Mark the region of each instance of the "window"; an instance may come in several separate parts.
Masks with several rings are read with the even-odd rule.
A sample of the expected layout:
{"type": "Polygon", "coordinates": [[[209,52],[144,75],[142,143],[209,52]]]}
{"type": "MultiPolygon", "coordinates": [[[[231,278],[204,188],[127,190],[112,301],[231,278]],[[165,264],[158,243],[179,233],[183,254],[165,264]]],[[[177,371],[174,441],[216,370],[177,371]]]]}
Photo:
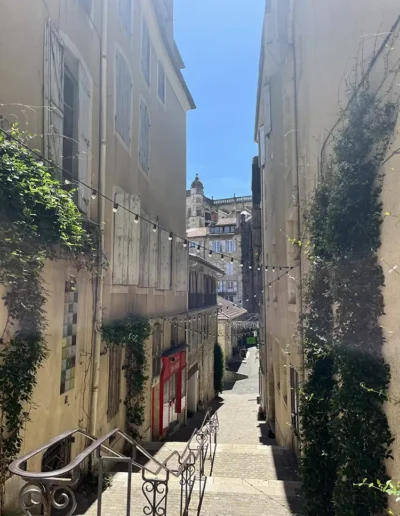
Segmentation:
{"type": "Polygon", "coordinates": [[[236,241],[234,240],[227,240],[226,243],[226,252],[228,253],[232,253],[236,252],[236,241]]]}
{"type": "Polygon", "coordinates": [[[78,293],[76,283],[72,281],[67,281],[65,285],[64,318],[63,323],[62,352],[61,379],[60,388],[60,395],[74,388],[75,380],[76,353],[77,339],[77,327],[78,305],[78,293]]]}
{"type": "Polygon", "coordinates": [[[121,380],[122,358],[122,350],[121,346],[114,346],[109,349],[109,380],[108,399],[108,403],[107,416],[109,421],[118,414],[119,410],[120,402],[120,388],[121,380]]]}
{"type": "Polygon", "coordinates": [[[63,151],[62,166],[65,177],[70,180],[73,178],[77,178],[77,168],[78,160],[76,159],[77,153],[76,143],[77,139],[77,119],[78,97],[78,90],[75,78],[68,68],[64,67],[64,86],[63,90],[64,96],[64,114],[63,137],[63,151]]]}
{"type": "Polygon", "coordinates": [[[141,64],[142,72],[146,81],[147,85],[150,86],[150,76],[151,48],[149,32],[148,27],[144,19],[142,19],[142,27],[141,50],[141,64]]]}
{"type": "Polygon", "coordinates": [[[210,232],[214,234],[217,234],[222,232],[222,228],[218,226],[213,226],[210,228],[210,232]]]}
{"type": "Polygon", "coordinates": [[[237,286],[238,282],[236,281],[229,281],[229,279],[226,283],[227,287],[227,292],[232,293],[236,293],[237,291],[237,286]]]}
{"type": "Polygon", "coordinates": [[[116,56],[116,95],[115,104],[116,108],[115,115],[115,128],[118,133],[124,142],[130,147],[131,139],[131,120],[132,116],[131,112],[132,94],[132,81],[128,65],[121,53],[117,49],[116,56]]]}
{"type": "Polygon", "coordinates": [[[218,241],[212,241],[212,251],[218,253],[220,253],[222,249],[221,241],[216,240],[218,241]]]}
{"type": "Polygon", "coordinates": [[[124,28],[130,37],[132,33],[132,0],[118,0],[118,17],[121,24],[124,28]]]}
{"type": "Polygon", "coordinates": [[[225,269],[226,275],[233,275],[234,273],[234,264],[232,263],[228,263],[225,265],[225,269]]]}
{"type": "Polygon", "coordinates": [[[90,15],[92,0],[79,0],[79,2],[81,5],[86,14],[90,15]]]}
{"type": "Polygon", "coordinates": [[[148,175],[149,169],[149,162],[150,140],[150,123],[148,107],[142,99],[140,102],[140,134],[139,157],[139,164],[142,170],[148,175]]]}
{"type": "Polygon", "coordinates": [[[162,103],[165,104],[166,90],[166,80],[164,68],[160,60],[158,60],[158,71],[157,75],[158,79],[158,86],[157,90],[158,92],[158,96],[162,103]]]}
{"type": "Polygon", "coordinates": [[[202,210],[199,208],[197,208],[196,211],[196,216],[201,216],[202,214],[202,210]]]}
{"type": "Polygon", "coordinates": [[[290,372],[290,377],[291,399],[291,421],[293,429],[298,433],[299,431],[299,381],[298,372],[291,365],[290,372]]]}
{"type": "Polygon", "coordinates": [[[226,281],[218,281],[218,292],[225,292],[226,288],[226,281]]]}
{"type": "Polygon", "coordinates": [[[152,372],[153,378],[159,376],[161,372],[161,336],[162,338],[161,325],[156,323],[153,330],[152,353],[152,372]]]}
{"type": "MultiPolygon", "coordinates": [[[[90,118],[91,114],[92,92],[92,82],[84,63],[77,51],[68,48],[57,29],[49,21],[46,25],[46,32],[44,54],[45,59],[44,76],[44,105],[50,107],[44,111],[45,154],[57,166],[66,170],[66,177],[78,179],[86,184],[90,184],[91,130],[90,118]]],[[[75,194],[75,199],[81,211],[87,212],[89,204],[91,189],[82,185],[75,194]]]]}

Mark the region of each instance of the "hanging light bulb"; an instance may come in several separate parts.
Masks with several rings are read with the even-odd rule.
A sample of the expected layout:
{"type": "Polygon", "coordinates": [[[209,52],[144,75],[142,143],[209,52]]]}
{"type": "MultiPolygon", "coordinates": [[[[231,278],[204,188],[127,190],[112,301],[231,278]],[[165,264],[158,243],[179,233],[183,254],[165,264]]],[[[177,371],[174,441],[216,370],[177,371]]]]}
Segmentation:
{"type": "Polygon", "coordinates": [[[134,223],[136,223],[136,225],[139,221],[139,216],[137,213],[135,216],[134,223]]]}
{"type": "Polygon", "coordinates": [[[230,262],[233,263],[234,263],[234,258],[231,258],[230,262]]]}
{"type": "Polygon", "coordinates": [[[113,211],[115,214],[118,210],[118,206],[119,207],[118,203],[114,202],[113,211]]]}
{"type": "Polygon", "coordinates": [[[224,256],[225,255],[221,254],[221,261],[224,261],[224,256]]]}
{"type": "Polygon", "coordinates": [[[212,250],[209,250],[208,256],[211,257],[212,255],[212,250]]]}
{"type": "Polygon", "coordinates": [[[275,266],[273,266],[272,271],[274,274],[275,270],[275,266]]]}
{"type": "Polygon", "coordinates": [[[170,231],[168,238],[169,241],[172,241],[173,237],[172,231],[171,233],[170,231]]]}
{"type": "Polygon", "coordinates": [[[242,269],[244,265],[243,262],[243,261],[241,261],[240,266],[242,269]]]}
{"type": "Polygon", "coordinates": [[[279,267],[279,271],[282,271],[282,267],[279,267]]]}
{"type": "Polygon", "coordinates": [[[269,283],[269,288],[272,288],[272,283],[269,283]]]}
{"type": "Polygon", "coordinates": [[[154,224],[152,230],[154,233],[157,231],[157,226],[158,225],[154,224]]]}
{"type": "Polygon", "coordinates": [[[197,247],[197,253],[200,253],[201,247],[199,244],[197,247]]]}
{"type": "Polygon", "coordinates": [[[93,189],[91,196],[92,199],[95,200],[97,196],[97,192],[94,190],[93,189]]]}
{"type": "Polygon", "coordinates": [[[265,270],[268,271],[268,266],[265,266],[265,270]]]}
{"type": "Polygon", "coordinates": [[[257,267],[258,272],[259,271],[261,270],[261,266],[259,264],[257,267]]]}
{"type": "Polygon", "coordinates": [[[252,265],[250,263],[249,265],[249,269],[251,270],[252,269],[252,265]]]}
{"type": "Polygon", "coordinates": [[[185,239],[183,243],[183,247],[186,248],[187,248],[188,244],[187,240],[185,239]]]}

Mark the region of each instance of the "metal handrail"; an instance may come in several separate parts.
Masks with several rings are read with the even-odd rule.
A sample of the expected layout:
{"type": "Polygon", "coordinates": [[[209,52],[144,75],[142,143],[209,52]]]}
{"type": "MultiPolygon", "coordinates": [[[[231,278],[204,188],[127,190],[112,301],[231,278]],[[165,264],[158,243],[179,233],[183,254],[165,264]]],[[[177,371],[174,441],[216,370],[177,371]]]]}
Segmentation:
{"type": "Polygon", "coordinates": [[[117,452],[104,444],[107,441],[113,436],[118,435],[134,446],[136,450],[141,453],[150,460],[156,463],[159,469],[153,470],[132,460],[132,464],[141,469],[144,469],[153,475],[157,475],[163,470],[174,475],[174,476],[179,477],[191,458],[196,458],[199,452],[199,446],[196,454],[190,449],[190,445],[195,436],[204,430],[207,426],[207,420],[210,416],[211,409],[208,409],[205,416],[201,427],[193,431],[192,435],[181,455],[176,449],[162,462],[158,460],[124,432],[116,428],[103,436],[97,439],[90,434],[80,429],[74,429],[63,433],[52,439],[44,445],[28,453],[12,462],[9,467],[10,472],[26,480],[30,480],[37,481],[44,480],[48,481],[54,479],[61,480],[65,483],[73,482],[75,478],[73,474],[84,460],[96,451],[100,455],[101,447],[122,459],[127,459],[131,458],[117,452]],[[21,465],[40,453],[45,451],[51,446],[75,434],[79,434],[93,441],[92,444],[87,447],[80,453],[66,466],[60,469],[49,472],[28,472],[21,468],[21,465]],[[167,467],[168,462],[177,455],[180,463],[179,469],[171,469],[167,467]],[[72,479],[64,479],[58,478],[65,476],[72,473],[72,479]],[[189,456],[182,460],[188,450],[190,450],[189,456]]]}

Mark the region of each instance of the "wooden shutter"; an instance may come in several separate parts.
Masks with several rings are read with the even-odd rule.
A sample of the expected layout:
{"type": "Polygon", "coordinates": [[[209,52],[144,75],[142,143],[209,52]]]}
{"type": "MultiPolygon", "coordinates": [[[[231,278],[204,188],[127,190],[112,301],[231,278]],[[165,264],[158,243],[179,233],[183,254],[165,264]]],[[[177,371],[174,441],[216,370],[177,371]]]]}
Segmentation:
{"type": "Polygon", "coordinates": [[[182,240],[178,239],[175,243],[175,254],[176,262],[175,260],[176,268],[176,280],[175,285],[176,291],[187,291],[188,262],[188,249],[183,246],[182,240]]]}
{"type": "Polygon", "coordinates": [[[91,192],[89,186],[90,180],[90,176],[91,140],[90,130],[91,126],[91,103],[92,95],[90,78],[81,62],[79,68],[79,141],[78,179],[89,187],[80,184],[78,203],[79,208],[86,213],[88,213],[89,201],[91,192]]]}
{"type": "Polygon", "coordinates": [[[114,238],[113,261],[113,283],[117,285],[127,285],[127,279],[128,275],[127,268],[128,244],[126,236],[126,231],[128,224],[128,213],[121,207],[124,207],[126,194],[121,190],[119,188],[115,196],[115,201],[119,206],[118,212],[114,213],[114,238]]]}
{"type": "Polygon", "coordinates": [[[138,285],[139,279],[139,255],[140,233],[140,225],[134,222],[135,214],[140,214],[140,200],[139,196],[126,193],[118,188],[115,197],[115,202],[119,204],[119,209],[114,215],[114,238],[113,261],[113,283],[117,285],[138,285]]]}
{"type": "Polygon", "coordinates": [[[139,223],[137,224],[134,222],[135,218],[135,214],[141,214],[140,201],[140,197],[137,195],[129,195],[129,204],[128,208],[131,212],[128,212],[128,254],[127,258],[128,264],[127,266],[128,270],[128,285],[138,285],[139,281],[139,262],[140,240],[140,231],[141,227],[139,223]]]}
{"type": "Polygon", "coordinates": [[[140,224],[140,256],[139,260],[140,265],[139,272],[139,287],[149,287],[150,254],[150,234],[151,230],[150,223],[146,221],[149,220],[149,217],[142,209],[141,214],[146,220],[141,219],[140,224]]]}
{"type": "Polygon", "coordinates": [[[159,275],[158,288],[161,290],[167,290],[171,289],[171,268],[172,242],[168,239],[169,233],[160,229],[159,234],[160,248],[159,257],[159,275]]]}
{"type": "Polygon", "coordinates": [[[158,260],[159,252],[159,230],[153,233],[153,225],[158,223],[157,217],[153,215],[154,216],[150,216],[151,224],[150,232],[149,249],[149,287],[154,287],[154,288],[158,286],[159,270],[159,258],[158,260]]]}
{"type": "Polygon", "coordinates": [[[62,168],[63,131],[64,107],[64,97],[63,93],[64,85],[64,47],[62,39],[56,28],[48,21],[46,24],[45,34],[44,67],[44,102],[45,106],[44,115],[45,143],[45,154],[48,159],[52,160],[57,167],[62,168]]]}

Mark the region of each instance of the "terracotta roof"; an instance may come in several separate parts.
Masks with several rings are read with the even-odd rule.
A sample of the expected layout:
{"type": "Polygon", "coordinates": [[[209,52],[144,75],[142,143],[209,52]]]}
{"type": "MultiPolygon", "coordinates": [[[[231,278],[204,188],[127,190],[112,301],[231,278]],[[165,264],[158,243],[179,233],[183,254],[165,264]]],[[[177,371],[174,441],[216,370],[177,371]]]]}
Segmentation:
{"type": "Polygon", "coordinates": [[[223,218],[219,219],[217,223],[214,225],[218,226],[231,225],[236,225],[237,222],[236,217],[226,217],[228,218],[223,218]]]}
{"type": "Polygon", "coordinates": [[[208,228],[206,227],[202,227],[200,228],[195,228],[187,229],[187,237],[190,239],[194,237],[202,237],[207,235],[208,233],[208,228]]]}
{"type": "Polygon", "coordinates": [[[230,320],[235,319],[247,313],[247,311],[243,308],[236,306],[231,302],[223,298],[218,296],[218,305],[221,310],[218,313],[218,319],[225,319],[230,320]]]}

